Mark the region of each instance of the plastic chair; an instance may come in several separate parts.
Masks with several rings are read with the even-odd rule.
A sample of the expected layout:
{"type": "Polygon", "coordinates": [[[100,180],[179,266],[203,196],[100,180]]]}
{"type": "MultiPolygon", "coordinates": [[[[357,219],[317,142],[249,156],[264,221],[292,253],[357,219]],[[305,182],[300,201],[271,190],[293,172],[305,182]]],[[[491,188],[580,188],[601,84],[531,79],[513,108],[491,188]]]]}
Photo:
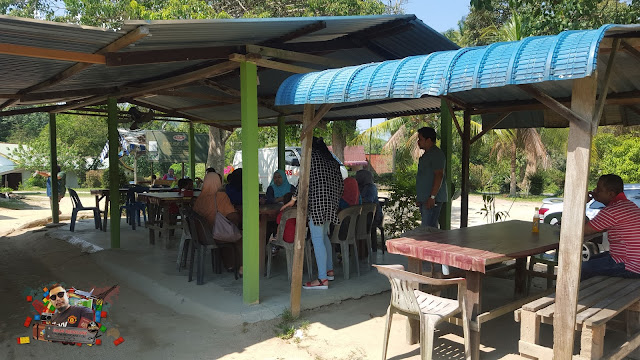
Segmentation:
{"type": "Polygon", "coordinates": [[[147,187],[139,186],[135,186],[128,189],[126,196],[126,201],[125,205],[120,207],[120,211],[125,210],[126,219],[127,223],[131,225],[133,230],[137,229],[136,228],[136,221],[138,226],[141,226],[140,216],[140,212],[142,212],[145,224],[146,224],[147,220],[146,209],[146,204],[142,202],[136,201],[136,194],[145,192],[150,189],[147,187]]]}
{"type": "Polygon", "coordinates": [[[356,239],[359,241],[364,241],[367,246],[367,262],[369,266],[372,264],[372,259],[376,255],[372,256],[372,243],[371,234],[373,226],[373,223],[378,204],[374,203],[366,203],[361,205],[362,209],[361,213],[358,218],[357,222],[356,239]]]}
{"type": "Polygon", "coordinates": [[[68,187],[69,194],[70,194],[73,207],[72,214],[71,218],[70,231],[74,232],[77,215],[79,211],[93,211],[94,215],[95,229],[101,229],[101,222],[100,211],[98,207],[87,207],[83,206],[78,195],[76,191],[68,187]]]}
{"type": "Polygon", "coordinates": [[[436,279],[405,271],[403,265],[373,265],[378,271],[389,279],[391,286],[391,300],[387,312],[382,354],[382,359],[386,360],[392,317],[395,312],[420,321],[420,347],[421,359],[426,360],[432,359],[433,344],[435,327],[450,317],[462,313],[464,339],[465,359],[470,359],[469,329],[470,325],[465,304],[466,280],[462,278],[446,279],[436,279]],[[423,284],[439,286],[457,285],[458,289],[457,300],[444,298],[423,292],[419,290],[419,284],[423,284]]]}
{"type": "MultiPolygon", "coordinates": [[[[190,230],[192,242],[190,258],[190,264],[188,282],[192,281],[193,268],[196,260],[198,264],[196,276],[197,285],[202,285],[204,282],[204,269],[205,251],[210,249],[212,257],[212,265],[214,272],[221,273],[222,261],[220,257],[219,250],[224,247],[228,247],[232,249],[234,261],[236,257],[235,250],[235,243],[221,242],[214,241],[210,226],[205,219],[190,209],[185,209],[184,213],[186,221],[190,230]],[[193,257],[197,251],[197,259],[193,257]]],[[[238,265],[234,262],[234,271],[235,279],[238,280],[238,265]]]]}
{"type": "Polygon", "coordinates": [[[176,263],[177,270],[179,271],[186,266],[188,255],[188,251],[191,244],[192,239],[187,219],[186,213],[193,210],[190,208],[187,209],[184,205],[179,209],[181,216],[183,229],[180,243],[178,247],[178,251],[176,263]]]}
{"type": "MultiPolygon", "coordinates": [[[[549,289],[553,287],[553,281],[555,278],[555,268],[558,264],[558,251],[554,251],[554,255],[543,253],[535,255],[529,257],[529,266],[527,274],[526,293],[529,294],[532,283],[534,277],[539,276],[546,278],[546,288],[549,289]],[[540,263],[546,265],[546,272],[544,274],[534,271],[534,267],[536,263],[540,263]]],[[[546,224],[560,225],[562,213],[557,213],[545,217],[543,222],[546,224]]]]}
{"type": "Polygon", "coordinates": [[[353,246],[354,251],[357,274],[360,277],[360,271],[358,261],[358,252],[356,240],[357,219],[362,210],[362,205],[355,205],[342,210],[338,214],[340,225],[336,226],[331,234],[330,241],[333,244],[339,244],[341,249],[344,275],[344,279],[348,280],[350,276],[349,272],[350,268],[350,246],[353,246]]]}
{"type": "MultiPolygon", "coordinates": [[[[294,243],[289,243],[283,240],[283,235],[287,220],[296,218],[297,212],[297,208],[289,208],[283,212],[278,226],[276,239],[273,240],[269,243],[274,246],[282,246],[285,250],[288,275],[288,280],[291,281],[292,277],[292,271],[294,248],[294,243]]],[[[313,272],[312,267],[311,250],[311,246],[307,238],[306,240],[305,249],[305,259],[309,276],[309,280],[312,281],[313,272]]],[[[274,255],[271,251],[269,247],[267,247],[268,258],[267,265],[267,278],[271,278],[271,273],[272,259],[274,255]]]]}
{"type": "MultiPolygon", "coordinates": [[[[386,249],[385,237],[384,232],[384,207],[388,198],[384,197],[378,197],[378,203],[381,209],[382,213],[382,218],[375,224],[375,228],[379,229],[381,234],[382,254],[384,254],[386,249]]],[[[374,229],[372,229],[372,231],[377,231],[374,229]]]]}

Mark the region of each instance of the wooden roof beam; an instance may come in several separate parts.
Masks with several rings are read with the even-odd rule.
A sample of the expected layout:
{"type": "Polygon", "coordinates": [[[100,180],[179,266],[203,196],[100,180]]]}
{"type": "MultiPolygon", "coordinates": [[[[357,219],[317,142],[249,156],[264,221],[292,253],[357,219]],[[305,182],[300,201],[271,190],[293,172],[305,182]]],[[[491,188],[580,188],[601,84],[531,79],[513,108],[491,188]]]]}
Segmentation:
{"type": "MultiPolygon", "coordinates": [[[[34,92],[61,82],[82,71],[92,65],[87,63],[78,63],[73,65],[61,72],[42,82],[24,89],[18,92],[19,94],[23,95],[34,92]]],[[[149,29],[144,26],[140,26],[124,35],[95,53],[96,54],[105,54],[105,53],[118,50],[128,46],[142,38],[146,37],[149,33],[149,29]]],[[[17,99],[13,99],[7,101],[0,105],[0,109],[10,106],[16,103],[17,99]]]]}
{"type": "Polygon", "coordinates": [[[236,97],[226,97],[210,95],[201,93],[193,92],[182,91],[170,90],[161,90],[153,92],[153,94],[157,95],[178,97],[187,98],[199,99],[225,103],[232,104],[240,103],[240,99],[236,97]]]}
{"type": "Polygon", "coordinates": [[[216,123],[210,123],[211,121],[201,117],[189,114],[184,113],[153,104],[149,104],[134,98],[127,99],[122,99],[132,104],[163,112],[168,116],[173,117],[179,117],[190,120],[197,123],[206,123],[213,126],[217,127],[221,129],[232,131],[233,128],[226,126],[220,125],[216,123]]]}
{"type": "Polygon", "coordinates": [[[620,45],[622,46],[622,49],[628,53],[638,61],[640,62],[640,51],[635,48],[630,44],[626,41],[622,40],[620,45]]]}
{"type": "Polygon", "coordinates": [[[106,62],[104,55],[78,52],[72,51],[60,50],[12,44],[0,43],[0,54],[20,56],[23,57],[30,57],[54,60],[93,64],[105,64],[106,62]]]}
{"type": "Polygon", "coordinates": [[[578,124],[587,125],[590,129],[592,123],[591,119],[585,119],[576,113],[572,110],[545,93],[533,85],[529,84],[524,84],[516,86],[539,101],[550,109],[557,113],[571,122],[578,124]]]}
{"type": "Polygon", "coordinates": [[[246,52],[250,54],[256,54],[262,56],[294,61],[325,66],[328,68],[336,68],[353,65],[344,61],[314,55],[291,51],[258,45],[246,45],[246,52]]]}
{"type": "MultiPolygon", "coordinates": [[[[241,95],[239,90],[233,88],[213,81],[209,79],[203,80],[203,84],[218,91],[228,94],[228,95],[240,98],[241,95]]],[[[285,115],[288,114],[274,105],[274,101],[270,100],[260,97],[258,97],[258,105],[278,113],[278,114],[285,115]]]]}
{"type": "Polygon", "coordinates": [[[232,54],[229,56],[229,60],[237,62],[251,62],[259,66],[269,68],[286,72],[297,73],[306,73],[318,71],[317,69],[313,69],[295,65],[288,64],[271,60],[263,59],[260,55],[254,54],[243,55],[239,54],[232,54]]]}
{"type": "Polygon", "coordinates": [[[204,47],[194,48],[174,49],[152,50],[124,52],[110,52],[105,55],[107,66],[122,66],[161,63],[184,61],[201,60],[218,60],[227,59],[231,53],[243,52],[244,46],[219,46],[217,47],[204,47]]]}
{"type": "Polygon", "coordinates": [[[483,125],[483,130],[471,139],[470,142],[472,144],[478,140],[486,133],[491,130],[511,114],[511,112],[507,112],[502,114],[496,119],[496,120],[489,124],[485,127],[483,125]]]}
{"type": "Polygon", "coordinates": [[[445,103],[448,111],[452,119],[457,130],[458,134],[461,138],[463,137],[463,133],[456,115],[450,102],[451,101],[445,100],[445,103]]]}
{"type": "Polygon", "coordinates": [[[155,91],[165,89],[190,83],[209,77],[220,75],[234,70],[239,67],[239,63],[228,61],[183,74],[168,78],[139,84],[130,84],[125,86],[120,90],[112,94],[97,96],[90,99],[65,105],[58,108],[53,112],[59,112],[93,104],[104,101],[110,97],[122,98],[123,97],[134,97],[151,93],[155,91]]]}

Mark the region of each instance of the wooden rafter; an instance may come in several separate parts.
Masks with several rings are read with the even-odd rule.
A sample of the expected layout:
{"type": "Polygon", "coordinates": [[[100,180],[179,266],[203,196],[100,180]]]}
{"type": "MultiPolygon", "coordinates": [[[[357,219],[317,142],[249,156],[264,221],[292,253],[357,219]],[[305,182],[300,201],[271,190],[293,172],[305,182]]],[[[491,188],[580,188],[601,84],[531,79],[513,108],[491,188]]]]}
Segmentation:
{"type": "MultiPolygon", "coordinates": [[[[216,90],[234,97],[240,98],[241,95],[239,90],[217,82],[215,82],[209,79],[202,80],[205,85],[216,90]]],[[[258,97],[258,105],[278,113],[281,114],[287,114],[283,110],[278,108],[274,106],[274,101],[270,100],[260,97],[258,97]]]]}
{"type": "Polygon", "coordinates": [[[333,104],[322,104],[318,110],[313,117],[309,124],[305,125],[305,126],[302,130],[300,137],[303,140],[309,133],[313,131],[313,130],[320,121],[330,110],[333,106],[333,104]]]}
{"type": "Polygon", "coordinates": [[[159,90],[165,89],[190,83],[209,77],[216,76],[236,69],[240,64],[230,61],[217,64],[201,69],[179,75],[165,79],[138,84],[130,84],[122,87],[122,89],[112,94],[93,97],[87,100],[76,102],[59,107],[55,112],[59,112],[97,103],[105,100],[109,97],[114,97],[118,98],[125,97],[134,97],[147,94],[159,90]]]}
{"type": "Polygon", "coordinates": [[[487,126],[485,128],[483,125],[483,130],[471,139],[470,142],[472,144],[478,140],[486,133],[494,128],[507,117],[511,114],[511,112],[507,112],[500,115],[497,119],[487,126]]]}
{"type": "Polygon", "coordinates": [[[217,123],[211,124],[211,120],[206,119],[201,117],[190,114],[188,114],[170,109],[157,105],[153,104],[149,104],[143,101],[133,98],[128,99],[124,99],[128,102],[135,105],[144,107],[165,113],[167,116],[174,117],[179,117],[190,120],[194,122],[201,123],[205,123],[222,129],[231,131],[233,128],[221,125],[217,123]]]}
{"type": "Polygon", "coordinates": [[[246,45],[246,51],[247,53],[260,55],[265,57],[269,57],[300,62],[321,65],[330,68],[335,68],[353,65],[341,60],[327,58],[320,56],[285,50],[269,47],[258,45],[246,45]]]}
{"type": "Polygon", "coordinates": [[[208,103],[206,104],[202,104],[189,106],[185,107],[176,108],[173,110],[178,111],[183,111],[194,110],[211,108],[225,106],[230,105],[227,103],[208,103]]]}
{"type": "Polygon", "coordinates": [[[550,109],[557,113],[571,122],[581,123],[590,127],[591,129],[591,119],[585,119],[583,118],[572,110],[545,93],[533,85],[529,84],[523,84],[521,85],[517,85],[518,87],[545,105],[550,109]]]}
{"type": "MultiPolygon", "coordinates": [[[[640,51],[635,48],[625,40],[622,40],[620,45],[622,46],[622,49],[628,53],[636,59],[636,61],[640,61],[640,51]]],[[[612,48],[611,52],[613,50],[613,46],[612,48]]],[[[619,40],[621,39],[617,39],[615,40],[619,40]]]]}
{"type": "Polygon", "coordinates": [[[621,42],[621,38],[616,38],[613,42],[612,47],[612,51],[609,56],[606,69],[600,96],[596,105],[596,108],[593,115],[592,124],[592,132],[595,136],[600,119],[602,115],[607,97],[610,84],[611,80],[611,76],[613,71],[615,59],[621,42]]]}
{"type": "Polygon", "coordinates": [[[229,56],[229,60],[239,62],[251,62],[259,66],[282,71],[294,73],[307,73],[317,71],[319,70],[295,65],[288,64],[276,61],[264,59],[258,54],[250,54],[246,55],[238,54],[232,54],[229,56]]]}
{"type": "Polygon", "coordinates": [[[219,46],[215,47],[186,48],[174,49],[152,50],[139,51],[111,52],[106,54],[106,66],[122,66],[148,64],[162,63],[183,61],[204,60],[219,60],[228,59],[230,54],[244,51],[242,46],[219,46]]]}
{"type": "Polygon", "coordinates": [[[240,99],[236,97],[227,97],[210,95],[202,93],[194,92],[181,91],[171,90],[161,90],[153,92],[153,94],[158,95],[179,97],[186,98],[190,98],[207,100],[232,104],[240,103],[240,99]]]}
{"type": "MultiPolygon", "coordinates": [[[[77,63],[48,79],[40,83],[24,89],[18,92],[21,95],[25,95],[48,87],[63,81],[82,71],[93,64],[81,63],[77,63]]],[[[103,54],[109,52],[118,50],[128,46],[149,34],[148,28],[144,26],[140,26],[124,35],[95,53],[96,54],[103,54]]],[[[15,99],[11,99],[0,105],[0,109],[13,105],[19,100],[15,99]]]]}
{"type": "Polygon", "coordinates": [[[71,51],[51,49],[45,48],[11,44],[4,43],[0,43],[0,54],[20,56],[23,57],[30,57],[54,60],[67,61],[92,64],[105,64],[106,62],[104,55],[71,51]]]}

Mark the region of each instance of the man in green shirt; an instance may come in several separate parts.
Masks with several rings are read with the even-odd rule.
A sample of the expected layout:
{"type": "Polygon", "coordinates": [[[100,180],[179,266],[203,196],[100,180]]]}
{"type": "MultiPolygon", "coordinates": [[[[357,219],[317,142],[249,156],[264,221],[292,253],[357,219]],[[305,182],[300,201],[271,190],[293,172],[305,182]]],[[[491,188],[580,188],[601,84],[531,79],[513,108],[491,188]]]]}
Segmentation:
{"type": "Polygon", "coordinates": [[[428,127],[423,127],[418,130],[418,146],[425,151],[419,160],[416,181],[416,204],[420,208],[423,226],[438,227],[438,221],[443,202],[447,201],[447,192],[445,184],[445,177],[444,170],[446,159],[444,152],[435,145],[436,139],[436,134],[435,129],[428,127]]]}

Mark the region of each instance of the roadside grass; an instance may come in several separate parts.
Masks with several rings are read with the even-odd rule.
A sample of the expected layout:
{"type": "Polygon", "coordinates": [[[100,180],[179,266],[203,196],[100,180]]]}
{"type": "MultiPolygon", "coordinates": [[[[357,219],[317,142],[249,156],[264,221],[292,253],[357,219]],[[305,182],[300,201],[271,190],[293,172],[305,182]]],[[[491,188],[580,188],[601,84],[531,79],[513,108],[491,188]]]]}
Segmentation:
{"type": "Polygon", "coordinates": [[[281,315],[281,320],[276,326],[274,330],[278,338],[285,340],[289,340],[293,338],[295,342],[299,342],[301,340],[297,337],[294,338],[295,332],[299,329],[306,333],[310,325],[309,320],[304,320],[298,317],[294,317],[291,313],[290,309],[285,309],[281,315]]]}
{"type": "Polygon", "coordinates": [[[14,210],[22,210],[31,208],[31,205],[28,204],[18,199],[1,199],[0,202],[0,208],[4,208],[14,210]]]}

